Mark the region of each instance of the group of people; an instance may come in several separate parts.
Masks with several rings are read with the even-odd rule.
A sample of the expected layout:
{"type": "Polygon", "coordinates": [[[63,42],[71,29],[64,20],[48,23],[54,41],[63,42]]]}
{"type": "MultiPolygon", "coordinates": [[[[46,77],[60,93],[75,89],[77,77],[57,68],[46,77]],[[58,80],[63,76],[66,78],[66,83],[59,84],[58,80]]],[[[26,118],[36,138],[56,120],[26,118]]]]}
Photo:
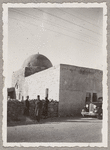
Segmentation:
{"type": "MultiPolygon", "coordinates": [[[[35,103],[35,116],[37,121],[40,122],[41,117],[42,113],[44,117],[47,118],[48,116],[48,105],[49,101],[47,97],[46,96],[45,100],[43,104],[42,101],[40,99],[40,95],[37,96],[37,101],[35,103]]],[[[28,116],[29,116],[29,106],[30,108],[29,101],[29,96],[27,96],[25,103],[25,115],[28,116]]]]}

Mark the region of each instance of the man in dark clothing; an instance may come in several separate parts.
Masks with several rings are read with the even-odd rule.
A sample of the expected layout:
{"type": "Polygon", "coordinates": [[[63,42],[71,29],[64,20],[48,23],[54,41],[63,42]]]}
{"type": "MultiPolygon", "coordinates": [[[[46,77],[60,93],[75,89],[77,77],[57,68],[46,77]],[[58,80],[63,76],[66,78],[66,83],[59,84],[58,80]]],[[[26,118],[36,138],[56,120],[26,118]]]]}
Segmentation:
{"type": "Polygon", "coordinates": [[[42,101],[40,100],[40,96],[38,94],[37,99],[37,100],[35,104],[35,111],[36,119],[39,123],[41,118],[42,105],[42,101]]]}
{"type": "Polygon", "coordinates": [[[44,113],[46,119],[48,116],[48,107],[49,101],[47,97],[45,99],[44,108],[45,112],[44,113]]]}
{"type": "Polygon", "coordinates": [[[25,115],[28,116],[29,116],[29,96],[27,96],[25,103],[25,115]]]}

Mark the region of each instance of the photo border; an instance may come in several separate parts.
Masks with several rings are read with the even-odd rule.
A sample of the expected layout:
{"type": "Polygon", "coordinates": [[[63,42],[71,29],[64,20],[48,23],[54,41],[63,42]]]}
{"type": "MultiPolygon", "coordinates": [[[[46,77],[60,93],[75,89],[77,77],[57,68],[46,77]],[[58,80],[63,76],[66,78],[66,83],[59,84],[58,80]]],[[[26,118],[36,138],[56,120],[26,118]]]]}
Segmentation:
{"type": "Polygon", "coordinates": [[[3,75],[5,78],[4,84],[5,86],[3,90],[3,124],[2,129],[3,145],[7,147],[12,147],[16,146],[21,147],[19,146],[30,147],[37,147],[42,146],[49,147],[47,146],[56,147],[54,146],[61,147],[75,147],[73,146],[86,147],[88,146],[93,147],[107,147],[108,145],[107,140],[108,142],[108,110],[107,112],[108,105],[108,96],[107,77],[107,72],[108,74],[107,67],[107,48],[106,50],[107,42],[107,15],[106,17],[107,11],[107,6],[105,2],[103,3],[64,3],[60,4],[54,3],[55,4],[49,3],[29,3],[25,4],[21,3],[10,3],[4,4],[2,5],[3,11],[3,19],[2,17],[3,23],[3,59],[4,63],[3,66],[4,70],[3,71],[3,75]],[[88,7],[103,7],[104,12],[103,13],[104,18],[103,19],[104,24],[103,31],[103,56],[104,60],[103,77],[103,99],[106,100],[103,104],[104,116],[102,126],[102,142],[100,143],[65,143],[67,142],[59,143],[52,142],[50,143],[45,142],[37,143],[39,142],[29,143],[19,143],[13,142],[15,143],[9,143],[6,141],[7,137],[7,115],[7,104],[6,106],[7,100],[7,62],[8,40],[8,8],[13,7],[15,8],[20,7],[26,8],[31,6],[32,8],[35,7],[52,7],[50,8],[59,7],[79,7],[83,8],[88,7]]]}

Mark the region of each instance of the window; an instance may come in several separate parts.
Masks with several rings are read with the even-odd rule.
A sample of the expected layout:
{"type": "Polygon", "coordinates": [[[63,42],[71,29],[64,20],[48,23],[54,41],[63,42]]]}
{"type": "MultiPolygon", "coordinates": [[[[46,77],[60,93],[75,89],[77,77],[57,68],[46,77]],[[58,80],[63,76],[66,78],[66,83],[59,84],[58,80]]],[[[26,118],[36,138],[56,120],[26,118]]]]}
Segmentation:
{"type": "Polygon", "coordinates": [[[24,96],[22,96],[22,100],[24,100],[24,96]]]}
{"type": "Polygon", "coordinates": [[[89,102],[91,101],[91,93],[87,92],[86,95],[86,100],[84,101],[89,102]]]}
{"type": "Polygon", "coordinates": [[[97,93],[93,93],[92,98],[92,102],[97,102],[97,93]]]}
{"type": "Polygon", "coordinates": [[[15,87],[17,90],[18,88],[18,84],[16,82],[15,87]]]}
{"type": "Polygon", "coordinates": [[[21,94],[19,92],[19,101],[21,98],[21,94]]]}

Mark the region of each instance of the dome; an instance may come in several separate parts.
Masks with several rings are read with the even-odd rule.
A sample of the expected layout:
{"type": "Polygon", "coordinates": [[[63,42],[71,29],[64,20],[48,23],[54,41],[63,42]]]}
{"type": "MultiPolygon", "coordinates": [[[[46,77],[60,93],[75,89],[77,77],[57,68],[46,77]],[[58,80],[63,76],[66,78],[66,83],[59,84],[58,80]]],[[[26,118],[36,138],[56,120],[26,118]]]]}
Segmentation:
{"type": "Polygon", "coordinates": [[[52,67],[52,63],[51,62],[48,58],[43,55],[39,54],[34,54],[36,55],[32,55],[25,60],[22,67],[24,68],[27,67],[34,67],[45,68],[46,69],[52,67]]]}

